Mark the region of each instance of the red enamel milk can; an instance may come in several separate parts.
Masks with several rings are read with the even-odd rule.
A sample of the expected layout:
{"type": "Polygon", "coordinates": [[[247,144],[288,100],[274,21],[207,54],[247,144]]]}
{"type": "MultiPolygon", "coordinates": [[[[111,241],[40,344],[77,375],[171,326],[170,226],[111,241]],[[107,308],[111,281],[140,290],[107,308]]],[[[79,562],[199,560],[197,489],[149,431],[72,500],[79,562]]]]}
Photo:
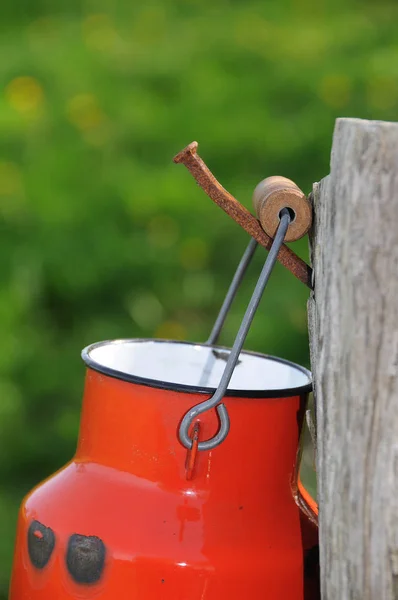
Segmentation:
{"type": "Polygon", "coordinates": [[[26,496],[20,511],[9,600],[55,600],[84,599],[109,600],[299,600],[318,597],[316,557],[316,505],[307,497],[298,480],[299,437],[312,376],[305,368],[284,360],[241,350],[244,340],[291,217],[282,214],[280,226],[232,350],[218,346],[215,342],[240,281],[256,246],[251,242],[240,264],[209,341],[203,344],[158,340],[119,340],[94,344],[82,352],[87,371],[77,452],[71,462],[26,496]]]}

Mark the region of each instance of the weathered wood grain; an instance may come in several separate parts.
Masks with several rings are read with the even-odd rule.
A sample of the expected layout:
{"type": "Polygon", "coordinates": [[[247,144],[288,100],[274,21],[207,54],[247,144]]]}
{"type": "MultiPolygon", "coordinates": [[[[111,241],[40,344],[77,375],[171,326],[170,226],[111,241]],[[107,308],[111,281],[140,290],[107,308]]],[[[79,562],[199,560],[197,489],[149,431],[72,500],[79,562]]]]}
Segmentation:
{"type": "Polygon", "coordinates": [[[354,119],[338,119],[334,133],[330,175],[314,186],[315,221],[311,238],[311,251],[316,288],[308,303],[312,361],[317,407],[317,462],[320,527],[322,600],[398,600],[398,195],[398,124],[354,119]]]}

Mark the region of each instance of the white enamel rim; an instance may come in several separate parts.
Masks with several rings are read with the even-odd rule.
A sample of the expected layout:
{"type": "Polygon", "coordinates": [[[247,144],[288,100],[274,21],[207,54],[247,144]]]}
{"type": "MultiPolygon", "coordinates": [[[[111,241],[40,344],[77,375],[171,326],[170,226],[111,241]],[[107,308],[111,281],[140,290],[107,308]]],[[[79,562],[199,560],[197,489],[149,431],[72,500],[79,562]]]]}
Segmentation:
{"type": "MultiPolygon", "coordinates": [[[[131,338],[127,339],[108,340],[92,344],[82,350],[82,359],[89,368],[103,374],[123,381],[151,387],[187,393],[213,394],[219,381],[220,374],[226,364],[223,360],[213,386],[204,386],[178,381],[170,381],[164,377],[152,377],[136,374],[125,368],[121,370],[117,369],[113,363],[116,355],[119,354],[118,360],[125,358],[120,353],[121,349],[129,351],[128,346],[144,350],[163,349],[166,345],[173,351],[180,349],[187,357],[189,348],[191,353],[208,349],[207,356],[214,352],[229,352],[230,348],[175,340],[131,338]],[[95,355],[108,356],[107,360],[102,360],[95,355]],[[108,358],[113,354],[111,360],[108,358]]],[[[285,397],[306,394],[312,391],[312,380],[310,371],[303,367],[287,360],[255,352],[242,351],[241,355],[244,366],[266,366],[271,367],[273,371],[290,373],[288,380],[295,380],[296,384],[285,387],[263,385],[247,390],[242,384],[234,385],[234,375],[225,396],[252,397],[285,397]]],[[[182,372],[186,378],[189,369],[189,362],[184,369],[179,368],[179,378],[182,372]]],[[[167,365],[167,371],[173,368],[177,363],[173,361],[167,365]]],[[[148,369],[147,360],[142,368],[144,371],[148,369]]],[[[255,373],[259,373],[258,367],[255,373]]],[[[246,379],[246,373],[242,379],[246,379]]],[[[277,372],[276,378],[280,377],[277,372]]],[[[238,366],[236,372],[240,371],[238,366]]],[[[153,369],[150,367],[151,374],[153,369]]]]}

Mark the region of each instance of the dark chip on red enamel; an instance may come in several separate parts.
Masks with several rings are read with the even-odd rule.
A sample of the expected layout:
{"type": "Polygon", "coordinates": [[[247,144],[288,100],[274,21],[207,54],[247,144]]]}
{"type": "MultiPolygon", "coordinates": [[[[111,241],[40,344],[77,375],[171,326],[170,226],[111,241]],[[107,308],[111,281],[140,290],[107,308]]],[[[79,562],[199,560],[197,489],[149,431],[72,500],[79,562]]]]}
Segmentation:
{"type": "Polygon", "coordinates": [[[95,584],[100,578],[104,569],[105,561],[106,549],[104,544],[101,539],[95,536],[85,536],[77,534],[73,534],[69,539],[66,558],[67,569],[74,581],[80,584],[95,584]]]}
{"type": "Polygon", "coordinates": [[[30,524],[27,535],[28,551],[30,559],[34,567],[38,569],[43,569],[47,564],[53,552],[55,544],[55,536],[52,529],[35,520],[30,524]]]}

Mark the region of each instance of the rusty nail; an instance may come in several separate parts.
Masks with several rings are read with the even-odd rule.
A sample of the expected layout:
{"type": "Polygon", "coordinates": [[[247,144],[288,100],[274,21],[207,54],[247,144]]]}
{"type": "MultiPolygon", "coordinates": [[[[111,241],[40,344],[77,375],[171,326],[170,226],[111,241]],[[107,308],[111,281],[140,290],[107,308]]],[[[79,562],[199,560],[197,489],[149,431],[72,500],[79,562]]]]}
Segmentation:
{"type": "MultiPolygon", "coordinates": [[[[273,239],[265,233],[257,219],[237,200],[218,182],[207,166],[197,153],[198,143],[194,141],[185,148],[174,157],[174,162],[183,164],[191,173],[204,192],[262,246],[269,250],[272,244],[273,239]]],[[[284,244],[280,250],[278,256],[278,261],[302,282],[312,290],[312,268],[308,265],[289,248],[284,244]]]]}

